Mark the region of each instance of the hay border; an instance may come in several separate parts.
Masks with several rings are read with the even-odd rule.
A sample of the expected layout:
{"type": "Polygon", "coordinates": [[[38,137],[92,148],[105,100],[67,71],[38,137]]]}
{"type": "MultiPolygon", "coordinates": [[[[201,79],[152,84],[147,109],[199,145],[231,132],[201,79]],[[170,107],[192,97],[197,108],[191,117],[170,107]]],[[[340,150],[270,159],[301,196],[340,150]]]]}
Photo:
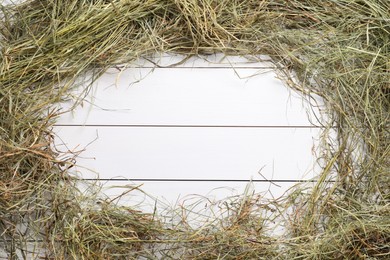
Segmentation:
{"type": "Polygon", "coordinates": [[[344,257],[357,258],[387,258],[390,254],[389,152],[390,38],[389,18],[390,3],[385,0],[371,0],[353,1],[346,0],[308,1],[260,1],[246,0],[239,4],[232,0],[217,1],[207,0],[158,1],[92,0],[31,0],[19,5],[1,6],[0,127],[0,164],[4,177],[0,183],[0,234],[10,259],[27,257],[25,248],[28,240],[40,238],[44,245],[45,257],[59,259],[87,259],[155,257],[203,259],[220,258],[251,258],[332,259],[344,257]],[[79,193],[77,181],[66,174],[75,157],[60,161],[56,150],[52,147],[53,135],[50,130],[58,113],[51,106],[67,98],[71,89],[81,84],[78,80],[89,71],[93,82],[110,66],[124,63],[157,51],[191,55],[218,52],[240,55],[266,54],[272,58],[290,87],[309,94],[320,94],[327,102],[328,110],[338,130],[338,139],[324,144],[324,156],[326,163],[315,188],[306,194],[299,191],[285,198],[285,204],[278,204],[277,210],[284,211],[287,205],[294,211],[288,220],[289,237],[276,239],[268,236],[255,224],[262,223],[256,212],[269,210],[270,204],[255,208],[256,200],[243,196],[232,210],[226,226],[212,224],[196,231],[183,224],[168,228],[153,216],[105,201],[97,203],[96,187],[90,184],[91,194],[79,193]],[[336,182],[330,186],[327,180],[331,172],[337,172],[336,182]],[[356,155],[354,151],[358,147],[363,148],[365,153],[356,155]]]}

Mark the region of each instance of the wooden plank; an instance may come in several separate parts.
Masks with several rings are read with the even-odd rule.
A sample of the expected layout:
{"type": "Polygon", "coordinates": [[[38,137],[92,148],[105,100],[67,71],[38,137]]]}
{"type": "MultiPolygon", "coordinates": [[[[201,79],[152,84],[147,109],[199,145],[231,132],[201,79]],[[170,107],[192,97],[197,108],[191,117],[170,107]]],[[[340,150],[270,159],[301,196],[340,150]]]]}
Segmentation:
{"type": "Polygon", "coordinates": [[[318,144],[317,139],[320,133],[320,129],[304,128],[205,128],[145,127],[56,127],[55,131],[58,136],[56,143],[59,150],[76,152],[88,146],[78,159],[78,166],[74,167],[73,171],[81,174],[83,178],[102,178],[108,179],[117,178],[142,179],[197,179],[220,180],[289,180],[312,179],[316,174],[315,164],[316,158],[314,153],[318,144]]]}
{"type": "MultiPolygon", "coordinates": [[[[180,68],[161,69],[133,68],[125,71],[119,75],[117,69],[112,69],[106,73],[95,83],[88,96],[81,106],[71,113],[65,114],[59,118],[58,125],[167,125],[219,125],[294,126],[311,126],[310,118],[314,123],[318,124],[315,118],[319,115],[318,109],[312,106],[298,94],[286,87],[276,76],[274,72],[261,73],[264,70],[252,69],[206,69],[180,68]],[[142,80],[136,84],[130,85],[138,80],[142,80]]],[[[70,107],[73,102],[62,103],[63,111],[70,107]]]]}
{"type": "MultiPolygon", "coordinates": [[[[96,183],[101,185],[101,194],[98,201],[101,203],[109,202],[124,206],[130,207],[134,210],[138,210],[143,212],[156,214],[159,218],[164,219],[166,223],[178,223],[184,218],[188,224],[195,228],[209,221],[214,221],[222,217],[227,217],[226,205],[240,205],[237,203],[242,203],[244,198],[251,198],[256,201],[257,205],[264,204],[268,204],[270,201],[277,200],[286,193],[290,192],[297,183],[289,182],[260,183],[236,182],[221,182],[217,183],[209,182],[188,182],[184,181],[174,182],[158,182],[100,181],[96,183]]],[[[311,183],[301,183],[299,187],[302,188],[315,185],[311,183]]],[[[266,217],[272,212],[259,212],[259,214],[269,214],[263,216],[266,217]]],[[[278,227],[277,232],[280,233],[284,228],[278,227]]],[[[276,227],[279,223],[268,223],[276,227]]]]}
{"type": "Polygon", "coordinates": [[[170,181],[166,182],[158,181],[149,181],[143,182],[135,181],[116,181],[111,180],[107,181],[98,181],[105,195],[112,200],[117,198],[117,201],[126,205],[132,205],[136,206],[141,204],[155,207],[155,201],[158,200],[164,204],[172,207],[181,206],[192,201],[200,200],[208,204],[220,201],[230,197],[240,196],[246,193],[250,195],[255,193],[259,195],[264,199],[278,199],[291,188],[299,183],[293,182],[264,182],[260,183],[248,182],[229,182],[223,181],[219,182],[187,181],[170,181]]]}

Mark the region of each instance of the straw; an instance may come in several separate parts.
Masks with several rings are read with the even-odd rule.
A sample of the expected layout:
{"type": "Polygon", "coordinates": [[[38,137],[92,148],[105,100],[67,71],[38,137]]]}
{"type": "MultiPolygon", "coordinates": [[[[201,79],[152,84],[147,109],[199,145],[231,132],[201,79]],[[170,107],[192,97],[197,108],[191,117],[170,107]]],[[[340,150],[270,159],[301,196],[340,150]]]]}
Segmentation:
{"type": "Polygon", "coordinates": [[[11,259],[41,257],[57,259],[123,259],[144,258],[245,259],[255,258],[324,259],[349,258],[388,259],[390,255],[389,195],[390,191],[389,133],[390,125],[390,2],[386,0],[328,0],[324,1],[298,0],[285,1],[277,0],[258,1],[252,0],[139,0],[29,0],[19,4],[0,5],[0,167],[2,175],[0,182],[0,234],[7,257],[11,259]],[[281,200],[269,203],[283,221],[286,231],[282,237],[265,233],[270,222],[261,218],[272,213],[269,207],[256,207],[256,202],[247,193],[230,216],[206,223],[202,229],[188,228],[185,218],[175,224],[174,229],[160,216],[143,213],[132,207],[119,206],[108,200],[100,204],[98,184],[85,182],[70,175],[69,169],[77,158],[63,156],[54,148],[52,127],[61,111],[56,108],[59,103],[72,98],[72,90],[82,87],[84,91],[76,102],[75,107],[89,90],[93,82],[110,67],[131,62],[141,57],[149,58],[157,53],[172,53],[189,55],[218,53],[256,58],[267,54],[276,66],[278,75],[290,87],[310,96],[319,95],[325,102],[325,109],[330,121],[325,123],[321,151],[322,171],[314,188],[306,189],[298,186],[281,200]],[[91,192],[79,190],[81,183],[91,192]],[[336,137],[328,135],[334,129],[336,137]]]}

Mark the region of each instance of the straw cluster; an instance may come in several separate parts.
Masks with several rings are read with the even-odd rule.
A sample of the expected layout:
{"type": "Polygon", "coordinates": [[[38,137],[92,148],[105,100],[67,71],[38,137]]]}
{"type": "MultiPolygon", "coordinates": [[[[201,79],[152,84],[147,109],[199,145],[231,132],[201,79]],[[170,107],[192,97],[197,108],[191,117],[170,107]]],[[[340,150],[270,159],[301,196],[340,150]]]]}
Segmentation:
{"type": "Polygon", "coordinates": [[[0,5],[0,244],[9,259],[44,257],[48,259],[131,259],[136,258],[219,259],[341,259],[390,259],[390,253],[390,132],[390,2],[386,0],[263,0],[28,0],[20,4],[0,5]],[[229,209],[229,214],[204,224],[201,228],[192,228],[183,221],[168,224],[159,216],[142,213],[130,207],[119,206],[108,200],[99,200],[96,183],[84,183],[90,192],[79,191],[81,181],[69,175],[69,169],[74,163],[74,157],[62,157],[53,145],[52,127],[59,113],[55,104],[70,98],[72,88],[83,86],[85,91],[107,68],[161,52],[178,53],[188,55],[209,54],[217,52],[244,56],[269,55],[277,67],[280,77],[291,87],[309,96],[318,95],[325,100],[330,122],[325,125],[321,154],[322,171],[315,186],[308,190],[298,187],[282,200],[259,206],[253,197],[244,196],[229,209]],[[282,219],[287,233],[280,237],[268,232],[270,212],[282,219]],[[332,129],[338,133],[332,139],[328,134],[332,129]]]}

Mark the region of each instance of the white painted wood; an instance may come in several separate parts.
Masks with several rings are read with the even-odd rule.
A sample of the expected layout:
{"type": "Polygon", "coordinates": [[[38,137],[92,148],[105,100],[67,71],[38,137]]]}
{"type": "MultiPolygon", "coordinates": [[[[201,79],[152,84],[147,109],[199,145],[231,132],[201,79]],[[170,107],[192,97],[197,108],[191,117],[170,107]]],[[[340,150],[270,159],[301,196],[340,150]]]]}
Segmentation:
{"type": "MultiPolygon", "coordinates": [[[[119,74],[117,69],[111,69],[96,82],[85,102],[72,113],[65,114],[59,119],[58,124],[115,125],[243,125],[280,126],[311,126],[308,116],[315,122],[315,114],[319,114],[317,109],[312,110],[309,104],[298,94],[290,90],[277,78],[275,73],[256,69],[208,68],[210,69],[188,68],[181,68],[163,69],[137,68],[128,69],[119,74]],[[138,80],[142,80],[136,84],[130,85],[138,80]]],[[[72,102],[68,102],[63,108],[69,107],[72,102]]]]}
{"type": "MultiPolygon", "coordinates": [[[[76,152],[85,148],[72,171],[84,178],[98,180],[104,187],[105,193],[112,199],[131,186],[144,184],[140,187],[148,196],[134,190],[119,202],[131,205],[141,204],[143,209],[154,210],[156,198],[162,210],[201,198],[190,194],[198,194],[212,201],[217,201],[233,194],[243,193],[249,179],[264,181],[254,184],[254,191],[264,193],[264,198],[278,197],[295,183],[280,180],[298,181],[311,179],[319,172],[315,165],[320,128],[313,128],[309,119],[319,115],[317,108],[313,108],[298,94],[288,89],[270,69],[271,63],[250,62],[236,57],[224,57],[220,55],[207,56],[208,62],[203,59],[191,58],[175,68],[155,68],[156,64],[166,66],[180,62],[183,57],[164,54],[150,59],[141,59],[119,74],[117,69],[111,69],[96,82],[85,102],[72,113],[63,114],[54,130],[58,135],[56,141],[58,149],[76,152]]],[[[64,110],[70,106],[70,102],[62,105],[64,110]]]]}
{"type": "Polygon", "coordinates": [[[12,4],[19,4],[27,0],[1,0],[0,3],[1,4],[3,4],[5,6],[12,4]]]}
{"type": "MultiPolygon", "coordinates": [[[[252,198],[258,204],[267,203],[271,200],[280,199],[283,194],[290,192],[290,190],[296,183],[287,182],[279,183],[258,183],[236,182],[187,182],[183,181],[175,182],[148,182],[144,183],[138,182],[120,181],[111,181],[105,182],[101,181],[100,183],[103,187],[99,202],[103,204],[107,202],[130,207],[134,210],[139,210],[145,212],[152,212],[161,219],[165,219],[165,223],[180,223],[184,218],[190,226],[195,227],[202,226],[202,223],[213,221],[222,217],[228,217],[225,206],[232,207],[233,203],[238,207],[237,203],[241,204],[246,199],[252,198]]],[[[274,223],[269,223],[272,225],[278,225],[274,223]]],[[[310,182],[306,185],[313,185],[310,182]]]]}
{"type": "Polygon", "coordinates": [[[65,146],[60,149],[76,152],[89,144],[78,160],[78,165],[83,166],[74,168],[85,178],[97,178],[99,173],[99,178],[158,179],[183,179],[244,180],[254,179],[259,180],[292,180],[313,178],[315,173],[314,168],[315,158],[313,152],[316,146],[315,138],[319,136],[319,128],[222,128],[128,127],[57,127],[56,132],[63,140],[65,146]]]}
{"type": "MultiPolygon", "coordinates": [[[[259,183],[251,182],[239,182],[235,181],[231,182],[223,181],[218,182],[196,181],[151,181],[147,182],[131,181],[99,181],[105,194],[111,200],[123,205],[130,205],[144,209],[150,210],[154,208],[157,200],[160,205],[164,205],[171,208],[177,206],[183,206],[200,201],[200,205],[204,208],[211,204],[215,204],[231,197],[241,196],[246,193],[251,194],[256,193],[261,196],[263,200],[272,199],[278,199],[290,188],[297,184],[296,182],[263,182],[259,183]],[[176,192],[169,192],[173,190],[176,192]]],[[[103,195],[101,198],[104,199],[103,195]]]]}

